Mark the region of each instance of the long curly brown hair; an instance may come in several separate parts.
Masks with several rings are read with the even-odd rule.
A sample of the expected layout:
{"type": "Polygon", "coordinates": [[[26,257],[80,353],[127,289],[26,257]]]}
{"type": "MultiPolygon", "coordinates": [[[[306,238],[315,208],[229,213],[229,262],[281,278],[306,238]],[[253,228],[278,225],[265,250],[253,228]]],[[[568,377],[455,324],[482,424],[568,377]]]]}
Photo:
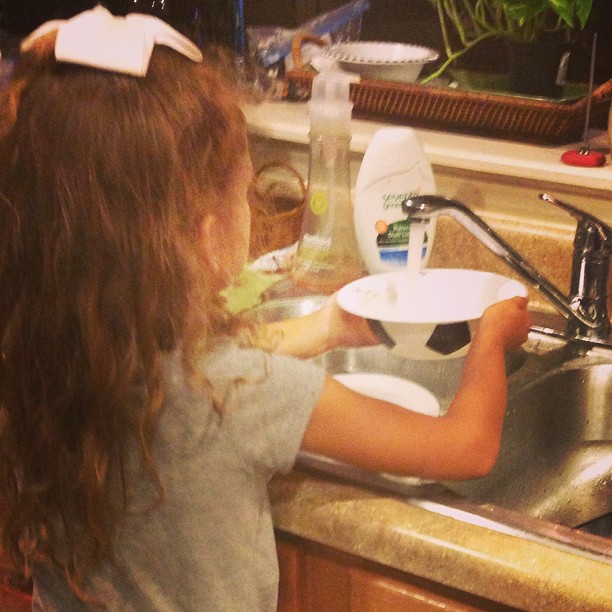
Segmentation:
{"type": "Polygon", "coordinates": [[[53,35],[23,56],[9,88],[0,93],[0,462],[0,506],[4,548],[22,568],[41,558],[55,562],[78,594],[89,569],[101,559],[112,556],[113,527],[125,509],[125,497],[110,494],[117,482],[124,482],[128,447],[136,442],[143,465],[155,476],[149,444],[164,397],[162,362],[164,353],[180,347],[186,366],[193,366],[199,354],[231,324],[218,295],[227,280],[210,268],[199,253],[200,229],[205,215],[217,213],[227,181],[246,152],[246,130],[236,91],[214,66],[193,63],[168,48],[156,47],[145,79],[57,63],[52,55],[53,35]]]}

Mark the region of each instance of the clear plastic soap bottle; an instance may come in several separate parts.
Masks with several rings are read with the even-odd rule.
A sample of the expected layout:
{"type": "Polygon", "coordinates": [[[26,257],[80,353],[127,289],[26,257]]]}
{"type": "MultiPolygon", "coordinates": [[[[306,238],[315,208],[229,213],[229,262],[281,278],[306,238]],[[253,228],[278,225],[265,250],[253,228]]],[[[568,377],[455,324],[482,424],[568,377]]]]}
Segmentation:
{"type": "Polygon", "coordinates": [[[363,262],[356,242],[349,165],[352,105],[349,99],[350,76],[331,66],[324,66],[321,71],[313,80],[312,95],[309,103],[310,121],[310,153],[307,198],[301,231],[291,276],[296,285],[320,293],[331,293],[349,282],[361,277],[364,272],[363,262]]]}

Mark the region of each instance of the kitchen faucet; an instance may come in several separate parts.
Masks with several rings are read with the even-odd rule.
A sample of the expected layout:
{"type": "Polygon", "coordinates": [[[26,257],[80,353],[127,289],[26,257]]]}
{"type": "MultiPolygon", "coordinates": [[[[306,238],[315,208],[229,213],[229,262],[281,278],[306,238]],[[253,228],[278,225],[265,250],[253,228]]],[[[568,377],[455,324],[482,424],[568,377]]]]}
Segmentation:
{"type": "Polygon", "coordinates": [[[608,277],[612,252],[612,228],[595,217],[547,194],[540,194],[540,198],[565,210],[578,220],[573,246],[572,272],[569,297],[564,294],[532,266],[491,228],[488,224],[461,202],[436,195],[426,195],[409,198],[402,203],[402,208],[411,221],[425,221],[435,217],[448,216],[456,220],[485,246],[502,259],[529,284],[547,298],[568,321],[565,332],[566,337],[601,344],[608,344],[611,329],[607,305],[607,293],[608,277]]]}

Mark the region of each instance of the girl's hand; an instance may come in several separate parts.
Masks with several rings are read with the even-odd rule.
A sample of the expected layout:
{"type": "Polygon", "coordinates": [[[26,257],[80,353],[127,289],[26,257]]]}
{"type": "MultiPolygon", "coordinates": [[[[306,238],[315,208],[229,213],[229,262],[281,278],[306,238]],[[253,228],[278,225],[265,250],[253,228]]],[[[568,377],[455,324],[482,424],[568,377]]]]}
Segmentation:
{"type": "Polygon", "coordinates": [[[380,340],[371,328],[366,319],[349,313],[341,308],[337,302],[337,293],[333,293],[318,313],[319,322],[325,332],[327,338],[328,350],[345,347],[362,347],[380,344],[380,340]]]}
{"type": "Polygon", "coordinates": [[[335,295],[330,296],[321,309],[308,315],[267,324],[261,329],[261,337],[267,340],[268,350],[301,358],[311,358],[330,350],[342,347],[358,347],[374,345],[380,342],[365,319],[346,312],[339,307],[335,295]]]}
{"type": "Polygon", "coordinates": [[[488,338],[493,338],[500,342],[506,351],[519,348],[527,340],[531,322],[531,315],[527,309],[528,299],[524,297],[514,297],[494,304],[485,311],[478,326],[478,334],[486,334],[488,338]]]}

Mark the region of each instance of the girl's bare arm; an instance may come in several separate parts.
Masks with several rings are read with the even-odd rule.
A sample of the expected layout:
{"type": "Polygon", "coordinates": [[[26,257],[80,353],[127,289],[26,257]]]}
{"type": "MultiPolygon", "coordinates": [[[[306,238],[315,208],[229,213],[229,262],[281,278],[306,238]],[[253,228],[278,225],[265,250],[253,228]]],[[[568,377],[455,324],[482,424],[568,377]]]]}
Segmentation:
{"type": "Polygon", "coordinates": [[[513,298],[490,307],[484,314],[467,356],[459,389],[446,415],[438,418],[415,413],[386,402],[372,399],[352,391],[328,376],[322,396],[314,412],[301,445],[304,450],[321,454],[367,469],[438,479],[461,479],[482,476],[490,471],[498,455],[501,429],[506,408],[506,382],[504,355],[506,350],[519,347],[527,338],[530,322],[526,298],[513,298]]]}

